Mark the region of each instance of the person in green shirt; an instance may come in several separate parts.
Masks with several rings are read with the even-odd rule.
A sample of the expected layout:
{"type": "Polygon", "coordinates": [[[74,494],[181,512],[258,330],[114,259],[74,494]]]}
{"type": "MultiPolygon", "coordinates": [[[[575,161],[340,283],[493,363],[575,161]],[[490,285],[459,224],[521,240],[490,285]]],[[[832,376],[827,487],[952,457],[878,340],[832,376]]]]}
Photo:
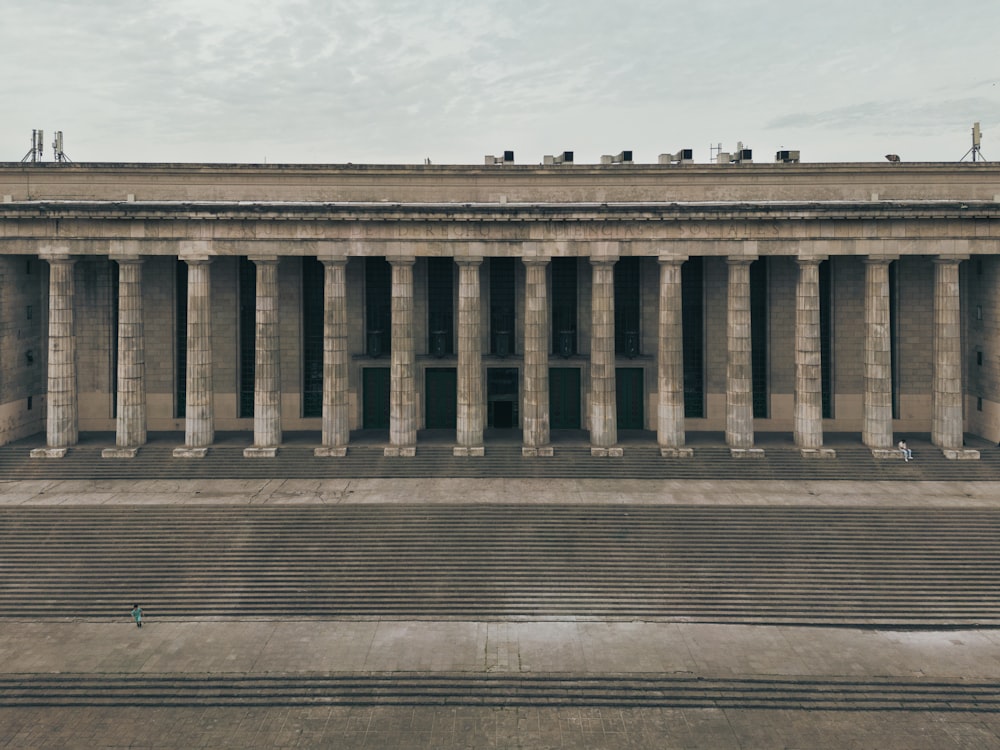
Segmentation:
{"type": "Polygon", "coordinates": [[[142,610],[138,604],[135,604],[131,612],[131,614],[138,628],[142,628],[142,610]]]}

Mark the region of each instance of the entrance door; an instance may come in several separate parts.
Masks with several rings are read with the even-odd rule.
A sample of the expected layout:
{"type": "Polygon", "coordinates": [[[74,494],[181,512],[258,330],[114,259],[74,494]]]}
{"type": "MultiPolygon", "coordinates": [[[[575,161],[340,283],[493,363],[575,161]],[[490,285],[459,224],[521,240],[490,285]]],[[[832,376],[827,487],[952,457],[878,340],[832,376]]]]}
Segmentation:
{"type": "Polygon", "coordinates": [[[363,368],[362,372],[363,400],[363,429],[389,429],[390,401],[390,368],[363,368]]]}
{"type": "Polygon", "coordinates": [[[457,370],[453,368],[427,368],[425,372],[425,424],[428,429],[442,428],[455,429],[457,425],[457,370]]]}
{"type": "Polygon", "coordinates": [[[581,377],[579,368],[549,368],[550,429],[581,429],[581,377]]]}
{"type": "Polygon", "coordinates": [[[519,423],[518,398],[518,370],[514,368],[487,368],[487,427],[501,429],[516,429],[519,423]]]}
{"type": "Polygon", "coordinates": [[[616,368],[616,391],[617,425],[618,429],[643,429],[644,425],[644,381],[642,368],[616,368]]]}

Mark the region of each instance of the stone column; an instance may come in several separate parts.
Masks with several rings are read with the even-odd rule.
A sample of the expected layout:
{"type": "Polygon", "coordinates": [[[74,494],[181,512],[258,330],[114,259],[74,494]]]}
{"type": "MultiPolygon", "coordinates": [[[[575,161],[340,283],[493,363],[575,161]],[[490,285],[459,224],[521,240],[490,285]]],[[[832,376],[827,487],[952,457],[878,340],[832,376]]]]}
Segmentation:
{"type": "Polygon", "coordinates": [[[962,382],[962,357],[959,264],[964,258],[950,257],[939,257],[934,259],[934,324],[933,341],[934,373],[932,440],[933,444],[941,448],[946,457],[952,459],[979,459],[979,451],[963,449],[964,433],[962,382]]]}
{"type": "Polygon", "coordinates": [[[798,279],[796,293],[795,342],[794,440],[802,456],[808,458],[835,458],[835,451],[823,448],[822,403],[822,370],[820,317],[819,266],[824,257],[796,258],[798,269],[798,279]]]}
{"type": "Polygon", "coordinates": [[[274,457],[282,440],[279,314],[278,257],[252,258],[256,268],[256,319],[254,417],[254,444],[244,450],[244,457],[274,457]]]}
{"type": "Polygon", "coordinates": [[[617,444],[617,417],[615,351],[614,268],[617,258],[591,258],[592,272],[592,292],[590,428],[591,454],[595,456],[622,456],[622,450],[617,444]]]}
{"type": "Polygon", "coordinates": [[[882,458],[894,457],[892,419],[892,377],[890,320],[889,265],[893,258],[867,257],[865,261],[865,332],[863,408],[864,412],[863,443],[872,450],[873,456],[882,458]]]}
{"type": "Polygon", "coordinates": [[[458,322],[457,423],[455,455],[466,456],[484,456],[483,434],[484,428],[484,404],[482,380],[481,351],[480,269],[483,258],[475,257],[456,259],[459,269],[458,322]]]}
{"type": "Polygon", "coordinates": [[[74,300],[75,294],[74,267],[75,259],[63,256],[47,257],[50,269],[49,284],[48,365],[46,427],[46,447],[32,450],[30,456],[45,458],[62,458],[70,447],[78,442],[78,418],[76,345],[74,325],[74,300]]]}
{"type": "Polygon", "coordinates": [[[144,348],[144,328],[142,294],[142,258],[122,258],[116,259],[119,267],[118,318],[118,340],[116,446],[102,450],[102,457],[133,458],[147,438],[144,348]]]}
{"type": "Polygon", "coordinates": [[[522,454],[526,456],[553,456],[553,450],[550,442],[548,358],[550,326],[546,282],[546,270],[549,258],[523,258],[526,270],[525,298],[523,439],[522,454]]]}
{"type": "Polygon", "coordinates": [[[389,445],[384,450],[385,456],[414,456],[416,451],[416,412],[415,353],[413,335],[414,294],[413,269],[415,257],[389,258],[392,269],[390,407],[389,445]]]}
{"type": "Polygon", "coordinates": [[[682,266],[687,257],[660,257],[658,331],[658,416],[657,439],[661,454],[665,457],[693,457],[693,450],[685,447],[684,388],[683,375],[682,266]]]}
{"type": "Polygon", "coordinates": [[[751,329],[749,268],[754,257],[731,257],[727,259],[728,271],[727,314],[727,399],[726,441],[734,457],[761,457],[764,451],[754,448],[752,390],[751,329]]]}
{"type": "Polygon", "coordinates": [[[349,439],[348,321],[346,294],[346,258],[321,259],[324,266],[324,326],[322,420],[322,446],[314,450],[315,456],[346,456],[349,439]]]}
{"type": "Polygon", "coordinates": [[[185,405],[185,445],[174,449],[174,457],[193,458],[203,457],[214,440],[213,371],[213,357],[211,327],[211,308],[210,257],[185,259],[188,266],[187,301],[186,391],[185,405]]]}

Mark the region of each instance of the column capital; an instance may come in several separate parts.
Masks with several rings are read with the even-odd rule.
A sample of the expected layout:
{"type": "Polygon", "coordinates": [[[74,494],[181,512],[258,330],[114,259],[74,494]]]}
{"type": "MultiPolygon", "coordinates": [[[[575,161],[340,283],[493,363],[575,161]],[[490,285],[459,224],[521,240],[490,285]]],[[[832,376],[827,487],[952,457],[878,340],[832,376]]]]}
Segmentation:
{"type": "Polygon", "coordinates": [[[252,261],[256,265],[263,265],[276,264],[280,262],[280,257],[276,255],[262,255],[258,256],[252,255],[248,255],[248,260],[252,261]]]}
{"type": "Polygon", "coordinates": [[[888,264],[899,259],[899,255],[868,255],[863,258],[863,262],[867,265],[873,265],[888,264]]]}
{"type": "Polygon", "coordinates": [[[659,255],[657,258],[657,262],[662,265],[681,265],[689,259],[689,255],[659,255]]]}
{"type": "Polygon", "coordinates": [[[483,261],[483,257],[479,256],[462,256],[460,257],[455,257],[454,262],[460,266],[477,266],[481,265],[483,261]]]}
{"type": "Polygon", "coordinates": [[[726,263],[731,266],[736,265],[749,265],[754,261],[758,260],[758,256],[754,255],[749,255],[745,256],[726,256],[726,263]]]}
{"type": "Polygon", "coordinates": [[[213,260],[215,256],[199,255],[193,255],[189,256],[178,256],[178,259],[186,262],[189,266],[198,265],[209,265],[213,260]]]}
{"type": "Polygon", "coordinates": [[[970,255],[940,255],[932,257],[932,262],[935,264],[957,264],[970,258],[970,255]]]}
{"type": "Polygon", "coordinates": [[[109,258],[120,265],[128,264],[135,265],[141,264],[145,262],[145,257],[134,255],[122,255],[118,256],[114,255],[110,255],[109,258]]]}
{"type": "Polygon", "coordinates": [[[817,265],[824,261],[828,260],[828,255],[811,255],[807,256],[795,256],[795,262],[801,266],[817,265]]]}
{"type": "Polygon", "coordinates": [[[335,266],[344,266],[348,261],[348,256],[328,256],[326,257],[319,257],[318,260],[326,267],[335,266]]]}
{"type": "Polygon", "coordinates": [[[78,260],[78,256],[61,253],[43,252],[39,254],[40,258],[51,264],[61,264],[72,265],[78,260]]]}
{"type": "Polygon", "coordinates": [[[590,256],[589,259],[590,264],[595,266],[604,265],[613,266],[619,260],[619,256],[615,255],[613,256],[590,256]]]}
{"type": "Polygon", "coordinates": [[[385,259],[392,265],[395,266],[412,266],[416,260],[415,256],[390,256],[385,259]]]}
{"type": "Polygon", "coordinates": [[[550,257],[543,257],[533,256],[531,257],[522,257],[522,262],[528,266],[544,266],[548,265],[551,259],[550,257]]]}

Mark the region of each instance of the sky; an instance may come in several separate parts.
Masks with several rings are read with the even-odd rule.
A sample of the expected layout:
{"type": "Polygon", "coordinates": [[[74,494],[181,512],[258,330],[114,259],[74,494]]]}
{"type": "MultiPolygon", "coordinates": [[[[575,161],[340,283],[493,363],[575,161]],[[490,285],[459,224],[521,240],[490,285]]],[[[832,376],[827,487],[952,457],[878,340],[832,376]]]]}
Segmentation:
{"type": "Polygon", "coordinates": [[[30,150],[32,129],[45,130],[44,161],[52,160],[53,131],[63,131],[65,154],[75,162],[164,162],[422,164],[482,164],[484,155],[514,150],[516,164],[538,164],[545,155],[574,150],[576,163],[598,163],[602,155],[632,150],[636,162],[655,163],[659,154],[692,148],[696,162],[709,162],[713,145],[732,152],[741,141],[758,162],[772,161],[778,149],[800,149],[803,162],[871,162],[895,152],[904,161],[958,161],[970,150],[972,123],[981,122],[983,157],[1000,162],[1000,4],[995,0],[836,0],[358,0],[1,0],[0,5],[0,161],[18,161],[30,150]]]}

